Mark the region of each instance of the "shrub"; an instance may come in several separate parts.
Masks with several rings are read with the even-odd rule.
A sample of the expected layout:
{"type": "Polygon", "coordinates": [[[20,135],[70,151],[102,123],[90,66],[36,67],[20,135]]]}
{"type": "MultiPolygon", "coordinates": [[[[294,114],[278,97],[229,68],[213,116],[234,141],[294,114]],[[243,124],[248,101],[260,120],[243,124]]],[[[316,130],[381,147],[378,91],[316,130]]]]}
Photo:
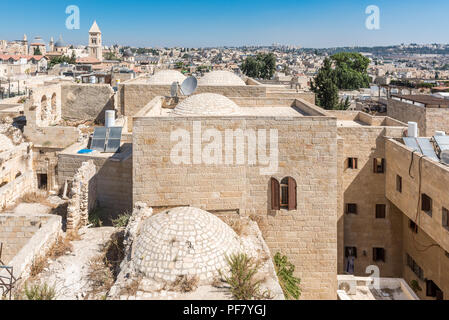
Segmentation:
{"type": "Polygon", "coordinates": [[[113,219],[112,222],[113,226],[117,228],[119,228],[126,227],[128,224],[131,217],[132,216],[128,213],[125,213],[121,215],[116,219],[113,219]]]}
{"type": "Polygon", "coordinates": [[[91,224],[94,228],[98,228],[103,226],[102,214],[102,210],[100,208],[96,208],[89,213],[89,219],[88,217],[89,224],[91,224]]]}
{"type": "Polygon", "coordinates": [[[301,280],[293,275],[295,270],[295,266],[289,262],[287,256],[282,256],[279,252],[274,256],[274,261],[277,274],[282,289],[286,298],[290,300],[298,300],[301,294],[300,284],[301,280]]]}
{"type": "Polygon", "coordinates": [[[261,293],[260,288],[261,280],[256,280],[255,277],[259,270],[260,264],[247,256],[248,255],[242,253],[240,254],[235,254],[225,258],[230,268],[229,276],[223,275],[224,280],[231,288],[231,293],[236,300],[270,299],[270,296],[268,292],[261,293]]]}
{"type": "Polygon", "coordinates": [[[46,284],[41,285],[39,284],[35,284],[33,285],[29,288],[27,284],[25,284],[24,293],[27,300],[54,300],[56,295],[55,287],[51,287],[46,284]]]}
{"type": "Polygon", "coordinates": [[[170,288],[171,290],[180,292],[185,293],[191,292],[197,289],[198,288],[199,280],[197,276],[191,276],[191,277],[183,275],[184,276],[178,276],[174,283],[172,284],[170,288]]]}

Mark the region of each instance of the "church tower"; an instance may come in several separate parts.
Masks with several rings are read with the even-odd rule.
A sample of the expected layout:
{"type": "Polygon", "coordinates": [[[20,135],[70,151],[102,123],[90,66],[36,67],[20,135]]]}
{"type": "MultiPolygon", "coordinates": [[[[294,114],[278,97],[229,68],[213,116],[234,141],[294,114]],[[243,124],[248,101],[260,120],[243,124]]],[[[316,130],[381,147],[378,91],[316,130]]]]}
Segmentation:
{"type": "Polygon", "coordinates": [[[28,43],[27,36],[28,35],[24,34],[22,43],[23,47],[23,51],[25,55],[28,55],[29,54],[28,43]]]}
{"type": "Polygon", "coordinates": [[[101,61],[103,60],[102,41],[102,35],[101,31],[96,22],[95,20],[89,32],[89,43],[88,48],[89,56],[93,58],[95,58],[101,61]]]}

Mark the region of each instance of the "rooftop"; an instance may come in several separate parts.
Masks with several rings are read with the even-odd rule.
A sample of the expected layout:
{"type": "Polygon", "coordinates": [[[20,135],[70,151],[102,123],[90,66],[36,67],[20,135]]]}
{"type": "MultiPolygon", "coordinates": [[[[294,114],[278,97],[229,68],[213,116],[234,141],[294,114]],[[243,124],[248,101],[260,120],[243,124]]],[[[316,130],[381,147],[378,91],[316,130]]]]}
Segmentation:
{"type": "Polygon", "coordinates": [[[393,99],[413,104],[420,104],[425,107],[428,108],[448,108],[449,106],[449,100],[429,95],[391,95],[392,99],[393,99]]]}

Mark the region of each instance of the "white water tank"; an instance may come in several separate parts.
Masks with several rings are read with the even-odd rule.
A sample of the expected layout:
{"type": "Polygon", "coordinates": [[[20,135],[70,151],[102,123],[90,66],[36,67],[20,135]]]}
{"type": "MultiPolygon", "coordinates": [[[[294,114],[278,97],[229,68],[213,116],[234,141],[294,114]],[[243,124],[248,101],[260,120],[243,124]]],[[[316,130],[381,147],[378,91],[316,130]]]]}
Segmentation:
{"type": "Polygon", "coordinates": [[[115,111],[113,110],[107,110],[105,114],[105,127],[108,128],[115,127],[115,111]]]}
{"type": "Polygon", "coordinates": [[[435,136],[444,136],[447,134],[443,131],[436,131],[435,136]]]}
{"type": "Polygon", "coordinates": [[[408,137],[418,138],[418,124],[415,122],[408,122],[408,137]]]}

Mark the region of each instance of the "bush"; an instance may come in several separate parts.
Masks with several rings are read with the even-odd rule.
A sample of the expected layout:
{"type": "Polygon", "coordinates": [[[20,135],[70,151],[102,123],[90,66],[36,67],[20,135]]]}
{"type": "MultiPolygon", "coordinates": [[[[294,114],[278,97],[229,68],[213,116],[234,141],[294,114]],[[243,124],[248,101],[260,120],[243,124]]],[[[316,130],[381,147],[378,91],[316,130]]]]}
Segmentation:
{"type": "Polygon", "coordinates": [[[117,228],[119,228],[126,227],[128,224],[131,217],[132,216],[128,213],[125,213],[121,215],[116,219],[113,219],[112,222],[113,226],[117,228]]]}
{"type": "Polygon", "coordinates": [[[89,219],[88,217],[89,224],[93,225],[94,228],[98,228],[103,226],[103,223],[102,210],[98,208],[95,208],[94,210],[89,213],[89,219]]]}
{"type": "Polygon", "coordinates": [[[46,284],[41,285],[37,284],[33,285],[29,288],[27,284],[25,284],[24,293],[27,300],[54,300],[56,295],[56,292],[54,287],[50,287],[46,284]]]}
{"type": "Polygon", "coordinates": [[[228,283],[231,288],[231,292],[235,300],[250,300],[269,299],[271,298],[269,292],[260,293],[260,288],[261,280],[255,280],[255,276],[258,272],[260,264],[247,256],[246,254],[235,254],[225,258],[230,268],[230,276],[221,275],[226,283],[228,283]]]}
{"type": "Polygon", "coordinates": [[[277,274],[280,284],[285,296],[289,300],[298,300],[301,294],[300,284],[301,280],[298,278],[294,277],[295,266],[289,262],[287,256],[282,256],[279,252],[274,256],[274,261],[277,274]]]}

